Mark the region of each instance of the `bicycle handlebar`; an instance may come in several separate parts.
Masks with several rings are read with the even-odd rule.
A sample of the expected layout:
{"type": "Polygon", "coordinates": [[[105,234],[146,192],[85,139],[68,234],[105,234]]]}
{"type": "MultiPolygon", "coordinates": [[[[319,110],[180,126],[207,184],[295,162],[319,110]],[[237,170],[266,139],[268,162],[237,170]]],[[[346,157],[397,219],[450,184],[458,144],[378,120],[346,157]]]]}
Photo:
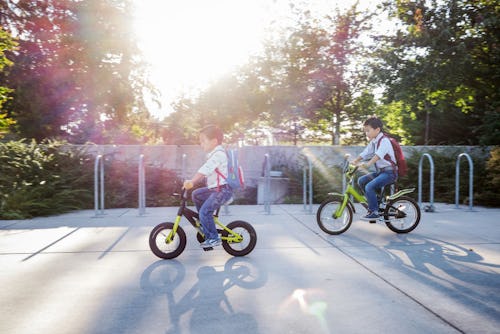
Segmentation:
{"type": "Polygon", "coordinates": [[[356,166],[348,162],[350,161],[346,160],[344,163],[343,169],[343,173],[349,177],[351,177],[356,173],[359,168],[359,166],[356,166]]]}

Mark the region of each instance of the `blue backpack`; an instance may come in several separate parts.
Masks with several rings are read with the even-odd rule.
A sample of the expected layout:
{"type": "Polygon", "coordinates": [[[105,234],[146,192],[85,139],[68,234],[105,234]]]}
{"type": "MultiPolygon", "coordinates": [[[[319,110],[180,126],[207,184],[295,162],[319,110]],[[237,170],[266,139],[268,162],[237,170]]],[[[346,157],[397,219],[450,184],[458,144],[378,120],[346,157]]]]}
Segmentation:
{"type": "Polygon", "coordinates": [[[221,177],[226,180],[227,184],[232,190],[243,189],[245,188],[244,180],[244,175],[242,167],[238,164],[237,150],[231,149],[226,149],[226,153],[228,162],[228,171],[227,176],[225,175],[216,168],[216,173],[221,177]]]}

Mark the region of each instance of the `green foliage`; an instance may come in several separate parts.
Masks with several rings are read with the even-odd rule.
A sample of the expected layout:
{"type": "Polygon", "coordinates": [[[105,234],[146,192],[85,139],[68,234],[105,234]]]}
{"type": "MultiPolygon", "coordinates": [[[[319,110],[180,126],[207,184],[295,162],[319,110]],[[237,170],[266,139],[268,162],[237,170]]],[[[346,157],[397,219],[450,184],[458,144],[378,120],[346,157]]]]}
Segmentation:
{"type": "MultiPolygon", "coordinates": [[[[217,123],[226,131],[234,129],[233,137],[239,138],[245,130],[265,126],[279,129],[286,139],[294,142],[298,139],[315,141],[325,137],[338,143],[341,122],[350,117],[344,111],[351,101],[351,97],[364,81],[359,78],[367,72],[353,70],[363,66],[358,61],[364,54],[359,38],[362,32],[368,29],[367,21],[371,14],[359,12],[355,6],[344,12],[337,11],[332,15],[317,18],[309,11],[302,8],[303,4],[297,4],[292,7],[290,15],[294,18],[286,27],[273,31],[274,37],[265,41],[263,53],[252,58],[249,63],[230,75],[217,81],[196,97],[180,97],[173,108],[177,111],[165,123],[174,133],[180,124],[194,124],[195,128],[207,123],[217,123]],[[296,124],[305,125],[312,131],[298,133],[301,137],[290,135],[290,130],[296,124]]],[[[191,130],[184,125],[185,133],[191,130]]]]}
{"type": "Polygon", "coordinates": [[[491,206],[500,207],[500,197],[498,196],[500,187],[500,147],[496,146],[491,150],[489,159],[486,163],[485,174],[481,179],[481,188],[477,191],[478,193],[475,199],[479,204],[491,206]]]}
{"type": "Polygon", "coordinates": [[[18,219],[55,214],[72,210],[87,208],[92,201],[92,163],[88,155],[78,150],[67,150],[63,147],[64,143],[46,140],[39,145],[35,141],[28,142],[23,140],[0,143],[0,219],[18,219]]]}
{"type": "MultiPolygon", "coordinates": [[[[17,43],[13,39],[9,33],[7,32],[0,26],[0,73],[2,73],[6,66],[12,66],[13,62],[8,59],[5,53],[16,49],[17,43]]],[[[3,110],[4,103],[8,101],[9,95],[13,90],[0,85],[0,139],[5,136],[5,134],[9,132],[12,125],[15,124],[15,121],[11,119],[8,113],[3,110]]]]}
{"type": "Polygon", "coordinates": [[[376,82],[385,86],[384,104],[399,103],[398,112],[401,118],[397,126],[405,135],[406,142],[420,144],[476,144],[480,143],[485,145],[498,144],[498,119],[498,102],[500,98],[497,83],[500,77],[499,61],[500,57],[498,28],[500,24],[500,6],[492,0],[466,0],[446,2],[435,0],[426,1],[412,0],[386,2],[384,9],[394,19],[398,21],[399,27],[395,34],[378,36],[378,44],[373,59],[376,82]],[[418,121],[406,122],[405,117],[418,121]]]}
{"type": "MultiPolygon", "coordinates": [[[[20,141],[0,142],[0,219],[19,219],[56,214],[74,210],[92,208],[94,203],[94,158],[82,150],[68,145],[64,142],[44,140],[40,145],[33,141],[20,141]]],[[[126,162],[115,160],[107,160],[105,164],[105,208],[137,207],[138,199],[138,170],[137,162],[126,162]]],[[[145,166],[146,180],[146,206],[151,207],[178,205],[178,199],[171,197],[172,193],[179,191],[181,184],[174,171],[156,166],[145,166]]]]}
{"type": "Polygon", "coordinates": [[[5,103],[16,123],[15,130],[20,138],[33,138],[39,141],[45,138],[63,138],[74,143],[124,143],[133,144],[147,142],[153,136],[149,127],[151,120],[144,101],[145,92],[155,97],[157,93],[145,75],[145,66],[139,52],[131,26],[133,8],[130,0],[98,0],[68,1],[40,0],[15,2],[9,1],[1,3],[0,25],[10,27],[16,34],[19,45],[18,51],[9,55],[15,65],[0,77],[0,84],[12,88],[12,99],[5,103]]]}

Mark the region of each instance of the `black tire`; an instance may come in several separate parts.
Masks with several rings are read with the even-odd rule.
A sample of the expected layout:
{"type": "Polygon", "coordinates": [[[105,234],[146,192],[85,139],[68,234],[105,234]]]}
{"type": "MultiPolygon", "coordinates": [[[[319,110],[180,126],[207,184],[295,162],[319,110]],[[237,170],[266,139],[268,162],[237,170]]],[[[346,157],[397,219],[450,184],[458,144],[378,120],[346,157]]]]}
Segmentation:
{"type": "Polygon", "coordinates": [[[353,213],[350,205],[347,205],[342,214],[340,218],[334,218],[333,215],[342,203],[341,197],[331,197],[323,201],[318,209],[316,217],[318,225],[321,230],[328,234],[333,235],[337,235],[342,233],[349,229],[352,222],[353,217],[353,213]]]}
{"type": "Polygon", "coordinates": [[[384,219],[386,224],[389,229],[397,233],[406,233],[410,232],[416,228],[420,222],[421,214],[420,208],[415,200],[406,196],[402,196],[398,198],[388,202],[384,211],[384,219]]]}
{"type": "Polygon", "coordinates": [[[171,243],[166,244],[166,239],[169,234],[172,230],[174,225],[173,223],[168,222],[166,223],[162,223],[154,227],[150,234],[149,239],[149,245],[153,253],[160,258],[165,259],[172,259],[180,255],[184,251],[186,244],[186,235],[181,226],[177,226],[177,232],[173,239],[171,243]]]}
{"type": "MultiPolygon", "coordinates": [[[[244,221],[233,221],[226,226],[234,232],[241,235],[243,237],[243,241],[238,243],[233,243],[226,240],[222,240],[222,246],[226,252],[233,256],[244,256],[250,253],[254,248],[256,244],[257,240],[257,235],[255,230],[252,225],[244,221]]],[[[223,237],[227,237],[229,233],[223,229],[222,234],[223,237]]]]}

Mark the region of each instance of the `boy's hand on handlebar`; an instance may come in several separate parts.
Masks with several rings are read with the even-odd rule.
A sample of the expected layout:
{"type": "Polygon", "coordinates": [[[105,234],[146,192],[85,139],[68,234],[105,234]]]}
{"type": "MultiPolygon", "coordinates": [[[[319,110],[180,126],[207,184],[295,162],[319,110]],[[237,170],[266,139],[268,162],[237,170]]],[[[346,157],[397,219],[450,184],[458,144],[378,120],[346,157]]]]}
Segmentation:
{"type": "Polygon", "coordinates": [[[187,190],[191,189],[194,185],[192,181],[193,180],[185,180],[183,184],[183,188],[187,190]]]}

